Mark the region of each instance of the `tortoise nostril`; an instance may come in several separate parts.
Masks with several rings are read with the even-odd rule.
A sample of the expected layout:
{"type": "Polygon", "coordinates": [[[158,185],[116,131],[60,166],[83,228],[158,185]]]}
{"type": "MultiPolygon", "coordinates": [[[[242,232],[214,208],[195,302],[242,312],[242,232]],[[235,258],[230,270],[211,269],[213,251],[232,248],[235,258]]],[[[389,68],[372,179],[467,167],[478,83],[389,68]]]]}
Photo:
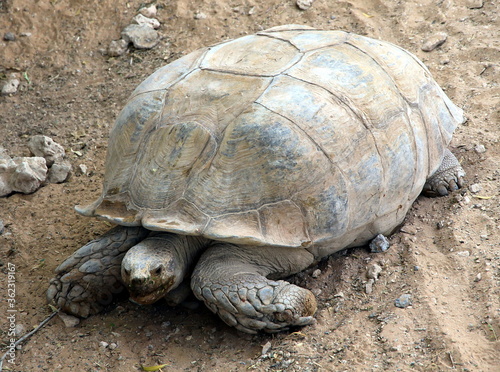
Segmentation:
{"type": "Polygon", "coordinates": [[[133,278],[131,281],[132,286],[136,286],[143,285],[141,284],[145,281],[144,278],[139,278],[135,277],[137,278],[133,278]]]}
{"type": "Polygon", "coordinates": [[[124,269],[124,272],[126,276],[130,276],[130,270],[128,269],[124,269]]]}
{"type": "Polygon", "coordinates": [[[154,270],[154,274],[157,275],[161,275],[162,271],[162,266],[160,266],[154,270]]]}

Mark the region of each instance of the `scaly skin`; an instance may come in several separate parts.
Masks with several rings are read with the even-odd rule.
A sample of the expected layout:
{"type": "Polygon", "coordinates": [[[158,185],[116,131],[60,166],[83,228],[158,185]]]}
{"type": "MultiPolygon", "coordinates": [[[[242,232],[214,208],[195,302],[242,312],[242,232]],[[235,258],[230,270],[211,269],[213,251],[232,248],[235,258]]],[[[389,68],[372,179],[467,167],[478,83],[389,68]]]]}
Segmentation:
{"type": "Polygon", "coordinates": [[[51,280],[46,294],[48,302],[59,308],[64,312],[85,318],[101,311],[112,302],[113,298],[125,290],[120,273],[122,260],[127,250],[145,238],[151,232],[141,227],[129,227],[117,226],[98,238],[88,243],[76,251],[61,264],[56,270],[56,277],[51,280]]]}
{"type": "Polygon", "coordinates": [[[315,323],[313,316],[317,308],[315,296],[308,290],[294,285],[282,280],[271,280],[265,277],[285,277],[302,270],[311,265],[314,261],[312,255],[304,249],[290,248],[243,247],[225,243],[216,243],[203,254],[194,270],[191,281],[191,287],[196,297],[202,301],[227,324],[247,333],[255,333],[259,331],[274,332],[285,330],[292,326],[303,326],[315,323]]]}
{"type": "Polygon", "coordinates": [[[451,152],[450,150],[446,149],[444,155],[441,165],[435,173],[431,176],[429,178],[424,186],[423,192],[430,196],[443,196],[448,195],[449,191],[454,191],[462,187],[464,183],[465,172],[456,158],[451,152]]]}

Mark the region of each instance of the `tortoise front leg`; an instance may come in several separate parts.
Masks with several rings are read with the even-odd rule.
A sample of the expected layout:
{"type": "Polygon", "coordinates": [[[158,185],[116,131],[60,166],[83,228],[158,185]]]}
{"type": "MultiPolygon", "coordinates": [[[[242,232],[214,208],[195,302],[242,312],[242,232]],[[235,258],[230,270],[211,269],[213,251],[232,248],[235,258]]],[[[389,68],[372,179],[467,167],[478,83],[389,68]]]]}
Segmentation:
{"type": "Polygon", "coordinates": [[[47,301],[67,313],[85,318],[103,310],[105,306],[110,304],[113,298],[124,290],[121,278],[121,262],[128,249],[147,237],[149,231],[141,227],[129,227],[117,226],[79,249],[58,266],[55,271],[56,275],[50,282],[46,295],[47,301]]]}
{"type": "Polygon", "coordinates": [[[315,323],[313,316],[316,310],[316,299],[310,291],[282,280],[271,280],[266,277],[277,279],[288,276],[303,270],[312,264],[314,260],[312,254],[303,249],[293,248],[243,247],[225,243],[218,243],[208,248],[206,252],[202,255],[192,275],[191,287],[196,297],[204,302],[213,312],[218,314],[225,323],[247,333],[254,333],[258,331],[273,332],[284,330],[291,326],[301,326],[315,323]]]}

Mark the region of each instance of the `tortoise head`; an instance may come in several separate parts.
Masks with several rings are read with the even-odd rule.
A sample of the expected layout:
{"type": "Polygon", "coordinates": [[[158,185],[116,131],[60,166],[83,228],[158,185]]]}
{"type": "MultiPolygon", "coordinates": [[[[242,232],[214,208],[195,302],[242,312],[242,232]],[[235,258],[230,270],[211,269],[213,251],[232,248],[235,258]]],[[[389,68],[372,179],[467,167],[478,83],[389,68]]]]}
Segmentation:
{"type": "Polygon", "coordinates": [[[162,298],[170,291],[175,288],[182,282],[184,275],[183,265],[180,261],[175,249],[172,249],[170,242],[162,239],[152,237],[144,240],[130,249],[124,256],[121,267],[121,276],[130,294],[130,298],[135,302],[141,304],[151,304],[162,298]]]}

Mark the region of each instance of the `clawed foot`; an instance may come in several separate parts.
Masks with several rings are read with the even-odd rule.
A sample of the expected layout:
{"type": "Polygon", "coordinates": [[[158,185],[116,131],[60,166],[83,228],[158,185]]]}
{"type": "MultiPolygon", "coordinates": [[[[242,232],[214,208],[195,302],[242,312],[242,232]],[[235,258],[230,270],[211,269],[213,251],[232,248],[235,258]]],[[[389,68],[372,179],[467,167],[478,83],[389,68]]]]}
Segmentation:
{"type": "Polygon", "coordinates": [[[424,186],[423,192],[427,195],[432,196],[444,196],[451,192],[463,187],[464,183],[465,172],[456,158],[448,149],[446,149],[444,158],[442,163],[438,170],[429,178],[424,186]]]}
{"type": "Polygon", "coordinates": [[[225,323],[247,333],[257,333],[258,331],[277,332],[285,330],[292,326],[303,326],[315,323],[313,316],[317,306],[315,297],[310,291],[281,280],[277,281],[271,281],[259,276],[242,274],[232,278],[231,285],[220,285],[200,286],[197,280],[193,278],[192,287],[197,298],[203,301],[214,313],[218,314],[225,323]]]}
{"type": "Polygon", "coordinates": [[[56,277],[52,279],[46,295],[47,301],[67,313],[85,318],[101,311],[112,302],[113,298],[124,290],[120,274],[121,264],[123,257],[128,249],[146,237],[149,231],[139,227],[132,228],[118,226],[97,239],[90,242],[78,250],[61,264],[56,270],[56,277]]]}

